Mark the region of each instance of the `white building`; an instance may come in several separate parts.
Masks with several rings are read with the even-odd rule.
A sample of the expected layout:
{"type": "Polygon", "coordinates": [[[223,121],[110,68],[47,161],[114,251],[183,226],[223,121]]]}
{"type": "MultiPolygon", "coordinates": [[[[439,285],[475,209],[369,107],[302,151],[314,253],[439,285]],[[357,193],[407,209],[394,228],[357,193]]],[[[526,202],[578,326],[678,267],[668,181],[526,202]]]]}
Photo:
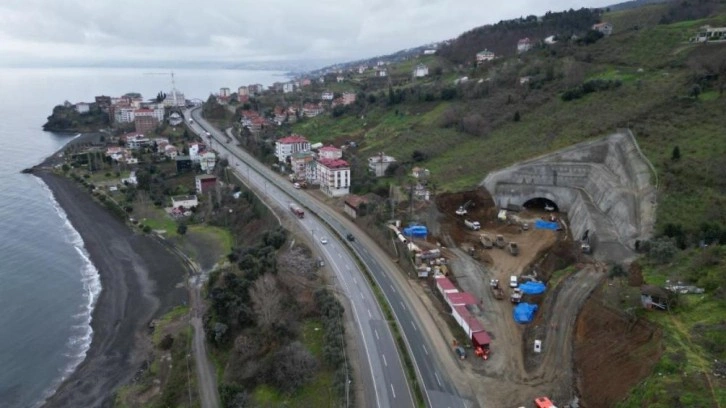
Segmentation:
{"type": "Polygon", "coordinates": [[[84,102],[80,102],[80,103],[75,104],[75,110],[80,114],[88,113],[90,110],[90,106],[89,104],[84,102]]]}
{"type": "Polygon", "coordinates": [[[478,65],[484,62],[491,61],[495,59],[495,54],[487,49],[481,51],[476,54],[476,61],[478,65]]]}
{"type": "Polygon", "coordinates": [[[219,95],[220,97],[225,98],[230,96],[230,89],[225,87],[221,88],[220,87],[219,95]]]}
{"type": "Polygon", "coordinates": [[[420,77],[424,77],[428,75],[429,71],[427,66],[423,64],[418,64],[415,68],[413,72],[413,76],[417,78],[420,77]]]}
{"type": "Polygon", "coordinates": [[[185,209],[189,209],[198,206],[198,200],[196,195],[190,195],[186,196],[174,196],[171,198],[172,202],[172,208],[177,208],[182,207],[185,209]]]}
{"type": "Polygon", "coordinates": [[[319,148],[318,153],[320,159],[328,159],[333,160],[342,158],[342,150],[338,148],[331,145],[332,146],[324,146],[319,148]]]}
{"type": "Polygon", "coordinates": [[[296,180],[304,180],[311,184],[317,184],[317,163],[315,160],[314,153],[310,151],[301,151],[291,155],[291,170],[294,175],[296,180]]]}
{"type": "Polygon", "coordinates": [[[137,133],[135,134],[130,134],[126,136],[126,147],[132,150],[136,150],[150,145],[151,143],[150,139],[143,134],[137,133]]]}
{"type": "Polygon", "coordinates": [[[177,126],[183,123],[183,119],[181,115],[178,114],[180,113],[174,112],[169,116],[168,122],[169,120],[169,124],[173,126],[177,126]]]}
{"type": "Polygon", "coordinates": [[[356,99],[356,94],[352,92],[344,92],[342,95],[342,101],[343,105],[349,105],[355,103],[356,99]]]}
{"type": "Polygon", "coordinates": [[[186,106],[186,102],[184,94],[179,91],[175,88],[173,88],[170,94],[167,95],[163,102],[163,106],[168,107],[182,107],[186,106]]]}
{"type": "Polygon", "coordinates": [[[275,146],[275,154],[279,162],[284,163],[286,162],[288,157],[293,154],[298,152],[310,150],[310,144],[308,140],[299,135],[293,135],[277,140],[275,146]]]}
{"type": "Polygon", "coordinates": [[[199,155],[199,159],[201,170],[205,172],[210,173],[213,171],[216,164],[216,156],[214,152],[206,152],[199,155]]]}
{"type": "Polygon", "coordinates": [[[533,42],[528,38],[523,38],[518,41],[517,46],[517,52],[519,53],[523,53],[528,51],[532,48],[533,44],[533,42]]]}
{"type": "Polygon", "coordinates": [[[291,82],[286,82],[288,83],[284,83],[282,87],[283,93],[290,93],[294,91],[294,84],[291,82]]]}
{"type": "Polygon", "coordinates": [[[603,22],[598,24],[594,24],[591,29],[601,33],[605,36],[607,36],[611,35],[613,30],[613,26],[611,23],[607,22],[603,22]]]}
{"type": "Polygon", "coordinates": [[[333,92],[326,91],[321,94],[321,99],[324,100],[332,100],[334,99],[334,95],[333,92]]]}
{"type": "Polygon", "coordinates": [[[237,92],[238,96],[249,96],[249,90],[247,86],[240,86],[237,92]]]}
{"type": "Polygon", "coordinates": [[[336,78],[336,82],[341,83],[344,81],[344,77],[340,75],[339,74],[336,78]]]}
{"type": "Polygon", "coordinates": [[[317,163],[317,178],[320,184],[320,189],[329,196],[334,197],[339,197],[349,194],[350,184],[350,165],[345,161],[341,159],[319,159],[317,163]]]}
{"type": "Polygon", "coordinates": [[[386,156],[382,151],[378,155],[368,158],[368,166],[371,171],[373,171],[376,177],[381,177],[385,175],[386,170],[392,163],[396,162],[395,158],[390,156],[386,156]]]}
{"type": "Polygon", "coordinates": [[[114,115],[114,119],[116,123],[133,123],[135,117],[134,112],[136,108],[126,107],[116,109],[114,115]]]}
{"type": "Polygon", "coordinates": [[[199,143],[194,143],[189,146],[189,155],[190,159],[194,162],[199,162],[201,158],[202,152],[203,154],[206,148],[205,144],[199,143]]]}

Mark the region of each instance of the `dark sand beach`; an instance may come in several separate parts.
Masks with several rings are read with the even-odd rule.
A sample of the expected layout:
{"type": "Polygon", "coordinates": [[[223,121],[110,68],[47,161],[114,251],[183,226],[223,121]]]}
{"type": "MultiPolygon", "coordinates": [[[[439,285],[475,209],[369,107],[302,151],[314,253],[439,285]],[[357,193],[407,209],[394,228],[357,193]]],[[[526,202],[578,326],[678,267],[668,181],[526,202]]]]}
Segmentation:
{"type": "Polygon", "coordinates": [[[70,179],[53,174],[42,167],[57,163],[57,156],[34,169],[33,173],[47,184],[66,213],[73,226],[80,234],[93,263],[99,271],[102,289],[92,316],[93,339],[85,359],[46,402],[46,407],[103,407],[112,405],[114,392],[118,387],[131,381],[147,359],[152,346],[149,335],[149,322],[176,306],[187,302],[187,292],[183,285],[188,273],[185,263],[157,239],[134,231],[93,199],[90,194],[70,179]]]}

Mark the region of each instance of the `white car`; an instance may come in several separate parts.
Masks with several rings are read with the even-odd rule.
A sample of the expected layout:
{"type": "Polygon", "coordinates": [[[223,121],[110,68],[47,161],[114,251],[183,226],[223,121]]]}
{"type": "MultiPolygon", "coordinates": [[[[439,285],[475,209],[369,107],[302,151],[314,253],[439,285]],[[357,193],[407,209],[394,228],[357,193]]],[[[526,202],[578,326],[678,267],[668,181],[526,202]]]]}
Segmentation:
{"type": "Polygon", "coordinates": [[[518,277],[515,275],[511,275],[510,278],[509,286],[512,288],[514,288],[518,287],[518,277]]]}
{"type": "Polygon", "coordinates": [[[320,242],[323,244],[327,244],[328,242],[327,238],[324,237],[320,239],[320,242]]]}

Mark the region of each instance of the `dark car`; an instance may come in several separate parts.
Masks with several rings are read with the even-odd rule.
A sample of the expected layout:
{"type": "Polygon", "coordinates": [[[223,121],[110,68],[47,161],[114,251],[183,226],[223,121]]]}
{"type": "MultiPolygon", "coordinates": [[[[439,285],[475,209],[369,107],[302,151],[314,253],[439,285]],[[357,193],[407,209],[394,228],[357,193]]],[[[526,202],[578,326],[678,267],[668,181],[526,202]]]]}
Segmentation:
{"type": "Polygon", "coordinates": [[[346,237],[350,242],[351,240],[351,242],[355,240],[355,237],[352,235],[354,234],[348,233],[346,237]]]}

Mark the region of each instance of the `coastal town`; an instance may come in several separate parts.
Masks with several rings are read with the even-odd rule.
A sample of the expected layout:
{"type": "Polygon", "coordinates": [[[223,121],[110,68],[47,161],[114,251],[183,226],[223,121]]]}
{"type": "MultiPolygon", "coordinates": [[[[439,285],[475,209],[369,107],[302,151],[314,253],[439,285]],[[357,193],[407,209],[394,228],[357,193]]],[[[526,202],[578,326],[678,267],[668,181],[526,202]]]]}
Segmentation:
{"type": "MultiPolygon", "coordinates": [[[[90,387],[89,373],[104,372],[100,358],[92,359],[52,399],[49,406],[112,403],[121,406],[330,406],[585,407],[638,406],[645,394],[651,406],[682,399],[671,388],[694,375],[708,379],[691,384],[687,396],[718,404],[726,370],[722,361],[722,324],[702,310],[723,310],[723,215],[713,210],[720,199],[719,169],[699,174],[711,183],[700,215],[682,215],[691,168],[719,153],[702,148],[705,142],[675,125],[660,111],[677,99],[669,115],[692,115],[683,120],[711,135],[724,91],[722,15],[703,14],[709,26],[676,8],[651,6],[649,19],[629,11],[580,9],[504,21],[414,49],[297,74],[270,84],[224,84],[201,100],[176,89],[180,74],[170,71],[171,84],[151,97],[134,92],[56,105],[43,129],[80,135],[40,165],[26,171],[43,179],[78,229],[107,286],[130,294],[143,312],[118,321],[127,336],[144,339],[122,346],[133,358],[117,363],[121,373],[84,398],[75,388],[90,387]],[[651,32],[661,33],[674,52],[667,68],[645,51],[651,32]],[[628,105],[642,93],[649,95],[647,107],[628,105]],[[613,49],[638,49],[615,61],[613,49]],[[688,64],[677,61],[687,51],[688,64]]],[[[95,319],[94,334],[114,337],[110,321],[95,319]]],[[[99,304],[121,304],[126,301],[101,299],[99,304]]]]}

